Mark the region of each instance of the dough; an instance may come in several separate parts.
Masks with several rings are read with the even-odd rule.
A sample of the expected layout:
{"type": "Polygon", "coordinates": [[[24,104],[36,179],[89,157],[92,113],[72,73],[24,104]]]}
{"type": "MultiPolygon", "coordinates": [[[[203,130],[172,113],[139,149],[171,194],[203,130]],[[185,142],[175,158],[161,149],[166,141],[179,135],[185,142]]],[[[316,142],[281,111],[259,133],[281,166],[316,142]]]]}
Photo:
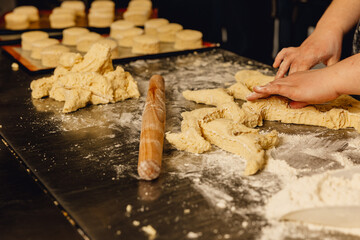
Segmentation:
{"type": "Polygon", "coordinates": [[[59,65],[55,70],[53,75],[49,77],[45,77],[31,82],[32,98],[40,98],[48,96],[58,101],[65,101],[63,111],[65,113],[75,111],[80,108],[84,107],[88,104],[97,104],[114,103],[118,101],[122,101],[129,98],[138,98],[140,95],[137,85],[131,75],[118,66],[114,71],[110,56],[111,47],[101,44],[94,44],[86,55],[82,58],[80,54],[76,53],[67,53],[62,55],[59,61],[59,65]]]}
{"type": "Polygon", "coordinates": [[[134,25],[139,26],[144,26],[145,22],[149,19],[150,13],[151,12],[147,9],[132,9],[134,10],[128,9],[123,15],[124,19],[133,23],[134,25]]]}
{"type": "Polygon", "coordinates": [[[21,34],[21,45],[23,50],[32,50],[32,44],[33,42],[38,40],[47,39],[48,37],[48,33],[41,31],[30,31],[21,34]]]}
{"type": "MultiPolygon", "coordinates": [[[[342,95],[337,99],[328,103],[319,105],[313,105],[300,109],[293,109],[288,106],[289,99],[277,96],[273,96],[267,99],[262,99],[252,102],[245,102],[241,108],[261,115],[264,120],[275,121],[279,121],[285,123],[289,123],[310,125],[326,127],[332,129],[336,129],[353,127],[360,133],[360,102],[348,95],[342,95]]],[[[267,76],[255,71],[244,70],[236,73],[237,84],[244,83],[249,90],[258,85],[264,85],[275,78],[271,76],[267,76]]],[[[234,98],[236,93],[237,94],[233,87],[231,87],[234,98]]],[[[241,96],[240,99],[244,99],[241,96]]]]}
{"type": "Polygon", "coordinates": [[[76,49],[81,52],[88,52],[90,48],[94,43],[102,38],[102,37],[99,33],[93,32],[88,32],[79,37],[76,41],[76,49]]]}
{"type": "Polygon", "coordinates": [[[34,6],[20,6],[15,8],[14,8],[13,12],[16,14],[22,15],[26,15],[27,16],[29,21],[32,22],[39,21],[39,13],[38,9],[34,6]]]}
{"type": "Polygon", "coordinates": [[[74,16],[75,18],[76,16],[76,11],[75,9],[65,8],[57,7],[52,10],[52,14],[70,14],[74,16]]]}
{"type": "Polygon", "coordinates": [[[135,27],[134,23],[133,23],[129,21],[123,20],[119,20],[114,22],[113,22],[110,27],[110,37],[115,38],[116,35],[123,32],[124,31],[128,29],[133,28],[135,27]]]}
{"type": "Polygon", "coordinates": [[[20,30],[27,29],[29,26],[29,20],[27,15],[19,14],[13,13],[15,12],[9,12],[11,13],[7,13],[4,17],[7,29],[16,30],[20,30]]]}
{"type": "Polygon", "coordinates": [[[118,41],[119,46],[124,47],[132,47],[133,45],[133,38],[139,36],[143,34],[144,30],[140,28],[135,27],[126,30],[120,33],[116,34],[115,39],[119,40],[118,41]]]}
{"type": "Polygon", "coordinates": [[[42,65],[48,67],[56,67],[58,64],[60,56],[65,52],[70,52],[70,50],[68,47],[61,45],[55,45],[48,47],[44,48],[41,52],[41,57],[42,65]]]}
{"type": "Polygon", "coordinates": [[[71,27],[75,26],[75,17],[73,14],[63,12],[65,13],[53,13],[49,15],[50,24],[51,28],[55,28],[57,29],[71,27]]]}
{"type": "Polygon", "coordinates": [[[259,134],[259,130],[255,129],[249,128],[241,124],[238,124],[233,121],[226,119],[218,119],[216,120],[202,124],[202,129],[205,139],[211,143],[225,150],[236,154],[248,160],[244,174],[247,175],[252,175],[263,168],[266,162],[265,157],[265,150],[270,148],[276,145],[278,141],[277,133],[274,131],[265,135],[259,134]]]}
{"type": "Polygon", "coordinates": [[[111,51],[111,58],[114,59],[118,57],[119,57],[118,45],[116,41],[109,38],[103,38],[99,40],[94,43],[94,44],[98,43],[100,44],[104,44],[110,47],[111,51]]]}
{"type": "Polygon", "coordinates": [[[185,29],[187,30],[182,30],[176,33],[175,38],[175,43],[174,48],[177,49],[181,50],[188,49],[192,49],[201,48],[202,46],[202,34],[200,31],[185,29]]]}
{"type": "Polygon", "coordinates": [[[155,36],[157,36],[157,28],[158,28],[165,25],[169,24],[169,21],[167,19],[161,18],[154,18],[156,19],[151,19],[145,22],[145,34],[155,36]]]}
{"type": "Polygon", "coordinates": [[[96,0],[91,3],[91,7],[92,9],[95,8],[108,8],[115,9],[115,3],[113,1],[109,0],[96,0]]]}
{"type": "Polygon", "coordinates": [[[232,152],[241,156],[248,161],[245,173],[247,175],[255,174],[258,170],[262,169],[265,164],[265,157],[264,150],[268,149],[276,145],[278,140],[276,131],[266,135],[259,134],[258,130],[248,128],[262,125],[262,119],[260,114],[254,114],[240,108],[238,104],[234,101],[233,97],[228,94],[225,89],[217,88],[219,89],[210,89],[194,91],[184,91],[183,96],[188,100],[215,106],[217,108],[203,108],[188,112],[182,113],[183,120],[181,126],[181,133],[166,133],[166,139],[178,149],[196,153],[202,153],[211,149],[211,144],[214,144],[225,150],[232,152]]]}
{"type": "Polygon", "coordinates": [[[77,27],[71,27],[73,28],[68,28],[63,30],[63,38],[62,43],[66,45],[73,46],[75,46],[78,38],[90,32],[89,31],[89,30],[85,28],[77,27]]]}
{"type": "Polygon", "coordinates": [[[40,60],[41,58],[41,53],[44,48],[55,45],[59,44],[59,40],[52,38],[46,38],[44,39],[38,40],[33,42],[32,45],[32,51],[30,56],[31,58],[40,60]]]}
{"type": "Polygon", "coordinates": [[[182,30],[183,29],[182,25],[175,23],[171,23],[162,26],[157,29],[157,35],[160,41],[163,42],[175,42],[175,36],[177,32],[182,30]]]}
{"type": "Polygon", "coordinates": [[[138,36],[133,39],[133,44],[132,53],[139,54],[155,54],[160,52],[160,43],[157,37],[146,35],[141,35],[143,36],[138,36]]]}
{"type": "Polygon", "coordinates": [[[94,27],[102,28],[107,27],[111,27],[109,26],[113,23],[115,16],[114,8],[102,7],[98,8],[92,8],[89,10],[88,19],[89,26],[94,27]]]}
{"type": "Polygon", "coordinates": [[[80,1],[65,1],[61,3],[61,8],[70,9],[74,9],[76,13],[76,15],[80,17],[84,17],[85,15],[85,6],[84,2],[80,1]]]}

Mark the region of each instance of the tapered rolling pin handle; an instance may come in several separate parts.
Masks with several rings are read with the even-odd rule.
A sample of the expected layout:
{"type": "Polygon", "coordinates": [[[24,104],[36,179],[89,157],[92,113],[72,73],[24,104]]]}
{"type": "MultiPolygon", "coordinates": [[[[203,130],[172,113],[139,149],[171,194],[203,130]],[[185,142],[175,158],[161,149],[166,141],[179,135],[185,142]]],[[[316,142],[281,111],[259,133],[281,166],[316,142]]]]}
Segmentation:
{"type": "Polygon", "coordinates": [[[150,80],[145,106],[142,117],[142,123],[140,141],[138,165],[138,173],[141,179],[148,180],[152,180],[157,178],[161,171],[161,166],[163,147],[166,115],[165,98],[165,86],[164,79],[159,75],[153,75],[150,80]]]}

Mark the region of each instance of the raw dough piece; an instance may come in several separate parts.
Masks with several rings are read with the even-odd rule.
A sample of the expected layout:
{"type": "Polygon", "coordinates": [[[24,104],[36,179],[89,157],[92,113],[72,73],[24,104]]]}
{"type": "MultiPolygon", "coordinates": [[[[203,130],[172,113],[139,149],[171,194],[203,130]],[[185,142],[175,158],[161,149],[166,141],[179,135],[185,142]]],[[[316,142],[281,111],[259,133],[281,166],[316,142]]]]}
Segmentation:
{"type": "Polygon", "coordinates": [[[91,3],[91,7],[92,9],[95,8],[106,8],[115,9],[115,3],[113,1],[109,0],[96,0],[91,3]]]}
{"type": "Polygon", "coordinates": [[[183,50],[186,49],[192,49],[201,48],[202,46],[202,34],[200,31],[185,29],[187,30],[182,30],[176,33],[176,36],[174,48],[177,49],[183,50]]]}
{"type": "Polygon", "coordinates": [[[41,51],[45,48],[50,46],[59,44],[59,40],[52,38],[45,38],[47,39],[43,39],[35,41],[32,44],[32,51],[30,56],[31,58],[40,60],[41,58],[41,51]]]}
{"type": "Polygon", "coordinates": [[[89,10],[88,19],[89,26],[102,28],[107,27],[111,27],[109,26],[113,23],[115,15],[114,8],[102,7],[98,8],[92,8],[89,10]]]}
{"type": "Polygon", "coordinates": [[[166,133],[166,139],[179,150],[183,150],[194,153],[202,153],[211,149],[211,144],[207,141],[206,141],[202,135],[201,128],[200,126],[201,122],[206,122],[222,117],[221,111],[216,108],[202,108],[188,112],[184,112],[181,114],[183,118],[181,125],[181,133],[166,133]]]}
{"type": "Polygon", "coordinates": [[[118,41],[119,46],[124,47],[132,47],[133,45],[133,38],[139,36],[143,34],[144,30],[140,28],[135,27],[126,30],[120,33],[116,34],[115,39],[119,40],[118,41]]]}
{"type": "Polygon", "coordinates": [[[167,19],[161,18],[157,18],[155,19],[151,19],[145,22],[145,34],[155,36],[157,36],[157,29],[162,26],[169,24],[169,21],[167,19]]]}
{"type": "Polygon", "coordinates": [[[68,52],[70,52],[70,49],[68,47],[61,45],[55,45],[48,47],[44,48],[41,52],[41,57],[42,65],[46,66],[47,67],[55,67],[58,65],[59,59],[63,53],[68,52]]]}
{"type": "Polygon", "coordinates": [[[157,35],[160,41],[165,42],[175,42],[175,34],[183,29],[183,28],[180,24],[174,23],[169,23],[158,28],[157,31],[157,35]]]}
{"type": "Polygon", "coordinates": [[[71,27],[73,28],[68,28],[63,30],[63,38],[62,42],[63,44],[71,46],[75,46],[78,38],[90,32],[89,31],[89,30],[85,28],[77,27],[71,27]]]}
{"type": "Polygon", "coordinates": [[[249,127],[262,126],[262,116],[258,113],[254,113],[246,109],[241,109],[239,105],[235,102],[233,97],[227,94],[226,90],[219,88],[217,89],[207,89],[195,91],[184,91],[183,95],[185,99],[209,105],[217,106],[222,111],[225,118],[230,119],[234,121],[245,125],[249,127]]]}
{"type": "Polygon", "coordinates": [[[13,13],[15,12],[9,12],[11,13],[7,13],[4,17],[7,29],[16,30],[20,30],[27,29],[29,26],[29,20],[27,15],[19,14],[13,13]]]}
{"type": "Polygon", "coordinates": [[[102,44],[94,44],[86,55],[82,58],[80,54],[72,53],[63,54],[59,61],[59,65],[55,70],[53,75],[49,77],[45,77],[31,82],[32,98],[40,98],[48,96],[59,101],[65,101],[63,112],[66,113],[74,111],[85,106],[90,103],[95,104],[113,103],[118,101],[122,101],[128,98],[138,98],[140,95],[137,85],[131,75],[118,66],[114,71],[110,56],[110,47],[102,44]]]}
{"type": "Polygon", "coordinates": [[[32,44],[33,42],[38,40],[47,39],[48,37],[48,33],[41,31],[30,31],[21,34],[21,45],[23,50],[32,50],[32,44]]]}
{"type": "Polygon", "coordinates": [[[116,35],[123,32],[124,31],[128,29],[133,28],[135,27],[134,23],[133,23],[129,21],[123,20],[119,20],[114,22],[113,22],[110,27],[110,37],[115,38],[116,35]]]}
{"type": "Polygon", "coordinates": [[[217,88],[219,89],[209,89],[194,91],[184,91],[183,95],[186,99],[205,104],[217,106],[217,108],[204,108],[188,112],[182,113],[183,120],[181,126],[181,133],[166,133],[166,139],[178,149],[196,153],[201,153],[209,150],[211,147],[210,143],[214,144],[226,150],[237,154],[248,160],[245,172],[246,175],[253,175],[265,165],[265,155],[263,151],[276,145],[278,140],[276,131],[266,135],[259,134],[258,130],[248,128],[256,126],[262,125],[262,119],[260,114],[254,114],[240,108],[238,104],[234,102],[233,97],[227,94],[225,89],[217,88]]]}
{"type": "Polygon", "coordinates": [[[133,23],[137,26],[144,26],[145,22],[149,19],[149,10],[145,9],[136,9],[132,10],[128,9],[123,15],[125,20],[133,23]]]}
{"type": "Polygon", "coordinates": [[[72,27],[75,26],[75,17],[73,14],[63,12],[65,13],[53,13],[49,15],[50,24],[51,28],[56,28],[56,29],[72,27]]]}
{"type": "Polygon", "coordinates": [[[76,11],[75,9],[65,8],[57,7],[52,10],[52,14],[70,14],[74,16],[75,18],[76,16],[76,11]]]}
{"type": "Polygon", "coordinates": [[[79,37],[76,42],[76,49],[81,52],[88,52],[90,48],[94,43],[102,38],[103,37],[99,34],[95,32],[89,32],[79,37]]]}
{"type": "Polygon", "coordinates": [[[100,44],[104,44],[108,46],[109,47],[110,47],[111,54],[111,58],[113,59],[118,57],[119,56],[118,45],[116,41],[108,38],[103,38],[99,40],[94,43],[95,44],[99,43],[100,44]]]}
{"type": "MultiPolygon", "coordinates": [[[[337,99],[328,103],[319,105],[311,105],[301,109],[293,109],[289,107],[289,100],[283,97],[273,96],[267,99],[262,99],[251,102],[250,101],[243,104],[242,109],[259,114],[260,114],[264,120],[275,121],[279,121],[285,123],[289,123],[310,125],[326,127],[332,129],[336,129],[353,127],[360,133],[360,102],[353,98],[347,95],[342,95],[337,99]]],[[[273,76],[267,76],[255,71],[244,70],[236,73],[237,84],[242,83],[246,84],[249,90],[258,85],[264,85],[273,80],[273,76]]],[[[234,97],[237,91],[233,91],[234,97]]]]}
{"type": "Polygon", "coordinates": [[[246,168],[244,174],[247,175],[252,175],[263,168],[266,162],[265,157],[265,150],[277,145],[278,139],[276,131],[270,133],[265,135],[259,134],[259,130],[245,127],[247,126],[239,124],[227,119],[218,119],[202,125],[202,131],[205,138],[207,140],[211,143],[227,151],[237,154],[246,159],[248,159],[246,168]]]}
{"type": "Polygon", "coordinates": [[[84,17],[85,15],[85,6],[84,2],[80,1],[65,1],[61,3],[61,8],[70,9],[74,9],[76,13],[76,15],[80,17],[84,17]]]}
{"type": "Polygon", "coordinates": [[[146,35],[141,35],[143,36],[138,36],[133,39],[133,45],[132,52],[136,54],[155,54],[160,52],[160,44],[158,38],[152,36],[146,35]]]}
{"type": "Polygon", "coordinates": [[[27,16],[29,21],[32,22],[39,21],[39,12],[37,8],[33,6],[20,6],[15,8],[14,8],[13,12],[16,14],[22,15],[26,15],[27,16]]]}

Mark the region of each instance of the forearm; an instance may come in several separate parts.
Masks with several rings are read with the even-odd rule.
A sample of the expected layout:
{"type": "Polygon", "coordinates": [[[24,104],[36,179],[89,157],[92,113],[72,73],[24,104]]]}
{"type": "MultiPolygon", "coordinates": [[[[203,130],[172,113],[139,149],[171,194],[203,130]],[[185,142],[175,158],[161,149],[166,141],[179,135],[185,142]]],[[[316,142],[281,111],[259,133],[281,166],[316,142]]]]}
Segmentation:
{"type": "Polygon", "coordinates": [[[349,94],[360,95],[360,54],[357,54],[345,59],[334,65],[323,70],[328,71],[330,77],[333,82],[334,89],[339,95],[344,94],[349,94]]]}
{"type": "Polygon", "coordinates": [[[336,31],[342,34],[344,34],[350,30],[358,21],[360,17],[360,0],[333,0],[332,2],[319,21],[316,27],[317,30],[321,29],[324,30],[331,30],[336,31]]]}

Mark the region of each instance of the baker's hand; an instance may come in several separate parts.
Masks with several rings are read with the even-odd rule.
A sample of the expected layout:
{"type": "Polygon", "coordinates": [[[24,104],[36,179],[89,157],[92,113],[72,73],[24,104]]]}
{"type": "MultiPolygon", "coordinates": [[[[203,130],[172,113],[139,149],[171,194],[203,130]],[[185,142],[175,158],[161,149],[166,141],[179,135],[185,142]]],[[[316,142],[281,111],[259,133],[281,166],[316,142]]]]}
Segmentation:
{"type": "Polygon", "coordinates": [[[328,66],[332,65],[339,61],[341,55],[342,39],[342,35],[341,31],[332,30],[324,29],[319,29],[321,30],[316,30],[302,43],[300,47],[291,47],[282,49],[277,55],[273,64],[273,68],[279,68],[275,78],[283,78],[288,71],[290,75],[295,72],[308,70],[314,66],[319,63],[323,63],[328,66]]]}
{"type": "Polygon", "coordinates": [[[304,72],[298,72],[284,78],[279,78],[264,86],[257,86],[253,88],[254,92],[247,97],[247,100],[252,101],[261,98],[265,98],[271,95],[278,95],[285,96],[293,101],[289,103],[291,108],[301,108],[311,104],[318,104],[327,102],[336,99],[340,94],[336,90],[335,84],[336,78],[329,74],[326,68],[323,69],[303,71],[304,72]]]}

